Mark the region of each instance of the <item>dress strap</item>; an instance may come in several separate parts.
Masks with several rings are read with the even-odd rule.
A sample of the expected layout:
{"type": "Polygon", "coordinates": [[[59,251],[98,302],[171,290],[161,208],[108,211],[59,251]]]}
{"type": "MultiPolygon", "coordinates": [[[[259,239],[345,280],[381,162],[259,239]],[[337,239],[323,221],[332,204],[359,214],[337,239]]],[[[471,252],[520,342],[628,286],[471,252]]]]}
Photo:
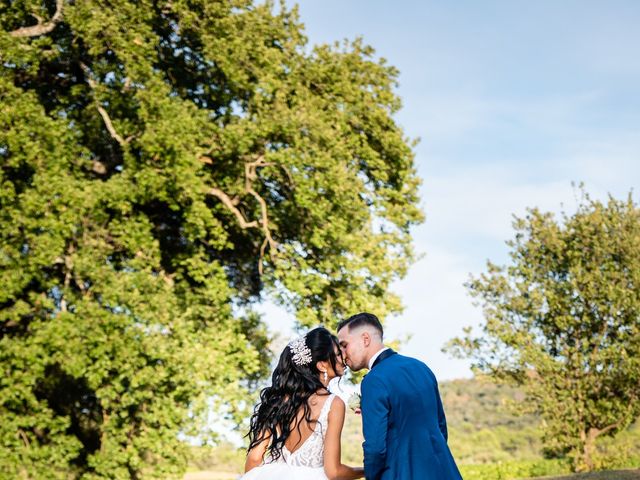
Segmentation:
{"type": "Polygon", "coordinates": [[[322,408],[318,419],[321,421],[327,420],[326,419],[330,410],[331,405],[333,401],[336,396],[336,394],[330,394],[330,395],[325,402],[322,408]]]}

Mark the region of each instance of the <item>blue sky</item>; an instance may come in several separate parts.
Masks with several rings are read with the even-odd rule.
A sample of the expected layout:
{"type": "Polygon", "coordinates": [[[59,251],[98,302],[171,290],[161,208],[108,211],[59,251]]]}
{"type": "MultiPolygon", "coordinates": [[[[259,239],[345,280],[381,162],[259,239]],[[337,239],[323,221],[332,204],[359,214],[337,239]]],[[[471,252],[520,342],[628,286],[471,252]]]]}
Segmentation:
{"type": "MultiPolygon", "coordinates": [[[[470,274],[480,274],[487,259],[501,263],[507,260],[505,241],[512,236],[512,214],[523,214],[526,207],[573,211],[577,203],[572,181],[585,183],[587,191],[597,198],[605,198],[607,193],[624,198],[640,181],[640,1],[454,1],[304,0],[298,4],[310,43],[325,43],[360,36],[401,72],[397,91],[405,105],[395,118],[410,137],[422,138],[416,149],[416,163],[422,180],[421,202],[428,220],[414,231],[415,247],[425,255],[393,289],[402,296],[406,311],[387,322],[388,337],[413,336],[401,350],[426,362],[441,380],[471,376],[467,361],[453,360],[439,350],[447,340],[461,333],[463,326],[480,324],[482,317],[462,286],[470,274]]],[[[291,335],[292,318],[269,303],[261,307],[271,328],[287,338],[291,335]]]]}

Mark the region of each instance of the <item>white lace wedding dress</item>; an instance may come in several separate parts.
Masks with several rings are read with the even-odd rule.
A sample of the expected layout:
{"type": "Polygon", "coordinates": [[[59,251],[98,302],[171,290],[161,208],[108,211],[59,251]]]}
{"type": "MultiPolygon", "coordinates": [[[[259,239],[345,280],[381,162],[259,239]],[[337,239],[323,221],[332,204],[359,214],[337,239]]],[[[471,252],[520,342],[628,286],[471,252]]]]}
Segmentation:
{"type": "Polygon", "coordinates": [[[254,468],[242,476],[239,480],[327,480],[323,467],[324,439],[327,430],[329,410],[336,394],[331,394],[323,405],[313,432],[300,447],[291,452],[286,447],[282,448],[282,456],[277,460],[267,458],[263,464],[254,468]]]}

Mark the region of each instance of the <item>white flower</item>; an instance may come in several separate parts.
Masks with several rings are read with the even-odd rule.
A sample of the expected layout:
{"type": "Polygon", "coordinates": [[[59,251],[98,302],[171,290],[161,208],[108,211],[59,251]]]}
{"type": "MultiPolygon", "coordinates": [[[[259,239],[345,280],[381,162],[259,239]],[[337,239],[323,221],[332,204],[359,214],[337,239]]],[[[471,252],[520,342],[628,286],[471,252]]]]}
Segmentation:
{"type": "Polygon", "coordinates": [[[348,407],[356,413],[360,413],[361,405],[361,397],[360,393],[356,392],[350,396],[348,400],[348,407]]]}

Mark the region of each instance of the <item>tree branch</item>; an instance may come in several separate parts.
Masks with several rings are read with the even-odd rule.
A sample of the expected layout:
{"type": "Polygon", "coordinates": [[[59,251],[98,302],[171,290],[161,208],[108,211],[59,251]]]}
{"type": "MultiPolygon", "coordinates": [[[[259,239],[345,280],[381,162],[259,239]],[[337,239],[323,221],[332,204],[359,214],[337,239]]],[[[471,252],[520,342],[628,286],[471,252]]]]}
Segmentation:
{"type": "Polygon", "coordinates": [[[288,168],[284,165],[279,165],[279,166],[285,173],[289,181],[290,185],[291,189],[295,188],[295,183],[292,175],[288,168]]]}
{"type": "Polygon", "coordinates": [[[103,119],[106,127],[112,137],[123,147],[128,143],[128,140],[123,139],[117,132],[114,127],[107,112],[101,105],[96,102],[98,111],[103,119]]]}
{"type": "Polygon", "coordinates": [[[621,422],[617,422],[613,424],[611,424],[601,429],[595,428],[596,427],[591,427],[589,431],[589,435],[593,438],[595,438],[608,432],[616,428],[620,425],[621,422]]]}
{"type": "Polygon", "coordinates": [[[22,440],[25,446],[25,447],[30,448],[30,443],[28,438],[23,430],[19,428],[17,434],[18,432],[18,435],[22,440]]]}
{"type": "Polygon", "coordinates": [[[60,21],[63,15],[63,10],[64,0],[56,0],[56,11],[51,19],[47,22],[43,23],[41,18],[36,15],[32,15],[39,21],[35,26],[23,27],[9,33],[13,37],[21,38],[24,37],[33,37],[42,35],[51,32],[60,21]]]}
{"type": "Polygon", "coordinates": [[[262,264],[267,244],[274,255],[277,253],[278,243],[273,239],[269,226],[268,211],[266,201],[253,188],[253,181],[257,179],[257,168],[273,165],[273,164],[264,162],[264,156],[260,155],[255,161],[245,164],[245,190],[253,196],[259,202],[261,209],[261,227],[265,236],[263,243],[260,250],[260,260],[258,265],[259,273],[263,274],[263,268],[262,264]]]}
{"type": "MultiPolygon", "coordinates": [[[[253,196],[259,202],[261,213],[261,217],[260,221],[248,221],[243,214],[237,207],[240,201],[238,197],[231,197],[223,191],[214,187],[209,189],[208,193],[220,199],[227,209],[235,215],[243,229],[254,228],[262,230],[265,237],[260,248],[260,259],[258,265],[259,274],[263,274],[263,260],[268,246],[273,255],[276,256],[278,244],[272,236],[269,222],[267,202],[262,197],[253,187],[253,182],[258,179],[257,172],[257,168],[262,167],[269,166],[274,164],[264,162],[264,158],[261,154],[256,160],[245,164],[245,192],[253,196]]],[[[211,161],[207,156],[200,159],[203,163],[210,163],[211,161]]]]}
{"type": "Polygon", "coordinates": [[[107,169],[106,165],[102,162],[98,160],[94,159],[92,162],[92,171],[100,175],[104,175],[107,173],[107,169]]]}
{"type": "Polygon", "coordinates": [[[125,139],[118,134],[107,112],[100,104],[95,96],[96,84],[92,77],[91,72],[87,65],[81,62],[80,66],[85,74],[86,81],[92,90],[97,109],[110,135],[123,149],[133,137],[129,137],[125,139]]]}
{"type": "Polygon", "coordinates": [[[231,199],[226,193],[221,190],[217,188],[213,187],[207,192],[221,200],[224,205],[236,216],[240,224],[241,228],[245,229],[252,228],[256,228],[259,226],[257,221],[248,222],[245,218],[241,211],[235,206],[238,203],[236,199],[231,199]]]}

